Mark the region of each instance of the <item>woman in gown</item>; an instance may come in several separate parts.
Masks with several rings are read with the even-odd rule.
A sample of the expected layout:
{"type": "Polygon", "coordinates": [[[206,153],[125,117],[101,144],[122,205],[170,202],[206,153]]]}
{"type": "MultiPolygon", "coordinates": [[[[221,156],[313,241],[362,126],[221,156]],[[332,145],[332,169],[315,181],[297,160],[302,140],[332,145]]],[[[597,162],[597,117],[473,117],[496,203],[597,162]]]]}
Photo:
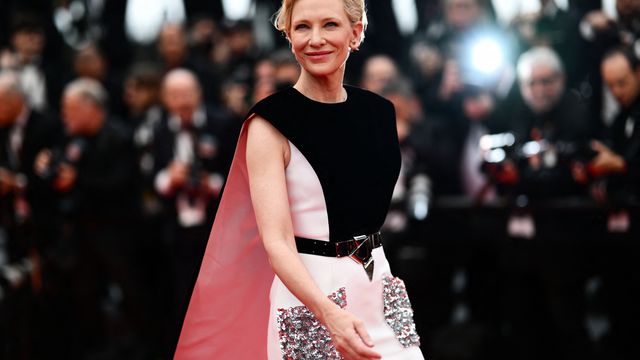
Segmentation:
{"type": "Polygon", "coordinates": [[[384,359],[389,360],[422,359],[411,307],[402,281],[392,276],[380,242],[379,230],[384,220],[401,164],[393,106],[386,100],[368,91],[343,85],[345,65],[350,52],[359,48],[366,25],[364,0],[284,0],[276,18],[276,27],[287,35],[293,53],[301,66],[301,76],[294,86],[268,97],[254,106],[242,128],[231,168],[183,326],[174,359],[384,359]]]}

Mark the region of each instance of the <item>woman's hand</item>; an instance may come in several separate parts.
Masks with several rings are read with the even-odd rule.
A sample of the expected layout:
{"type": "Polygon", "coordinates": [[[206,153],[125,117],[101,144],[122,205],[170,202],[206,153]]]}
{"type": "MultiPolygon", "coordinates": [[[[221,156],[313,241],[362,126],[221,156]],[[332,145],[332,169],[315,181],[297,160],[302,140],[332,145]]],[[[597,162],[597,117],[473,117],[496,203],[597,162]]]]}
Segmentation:
{"type": "Polygon", "coordinates": [[[374,345],[369,335],[364,326],[364,323],[352,314],[332,304],[333,308],[326,312],[323,317],[323,322],[330,332],[333,342],[340,354],[344,356],[346,360],[358,360],[381,359],[381,355],[371,349],[374,345]]]}

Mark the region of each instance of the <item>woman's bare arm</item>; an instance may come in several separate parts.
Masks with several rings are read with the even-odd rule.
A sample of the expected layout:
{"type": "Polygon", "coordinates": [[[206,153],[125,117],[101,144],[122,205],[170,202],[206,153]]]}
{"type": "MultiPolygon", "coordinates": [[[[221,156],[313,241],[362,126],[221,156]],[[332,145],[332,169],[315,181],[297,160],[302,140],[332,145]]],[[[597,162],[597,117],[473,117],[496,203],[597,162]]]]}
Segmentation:
{"type": "Polygon", "coordinates": [[[379,359],[380,355],[364,345],[373,346],[372,342],[361,321],[337,306],[318,287],[308,272],[298,255],[295,243],[286,185],[285,171],[290,155],[288,141],[268,121],[256,115],[249,123],[246,156],[252,202],[258,227],[272,268],[283,284],[327,326],[338,350],[350,359],[379,359]]]}

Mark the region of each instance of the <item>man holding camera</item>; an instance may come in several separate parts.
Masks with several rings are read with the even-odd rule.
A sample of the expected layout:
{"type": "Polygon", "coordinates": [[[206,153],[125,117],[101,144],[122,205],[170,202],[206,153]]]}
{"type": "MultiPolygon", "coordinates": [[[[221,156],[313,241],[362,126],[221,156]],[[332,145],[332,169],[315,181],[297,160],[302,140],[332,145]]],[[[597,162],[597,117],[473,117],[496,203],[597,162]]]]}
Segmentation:
{"type": "Polygon", "coordinates": [[[603,142],[594,141],[593,146],[598,155],[589,163],[588,169],[593,176],[601,180],[593,192],[596,198],[604,204],[607,211],[607,221],[604,241],[598,248],[596,258],[601,261],[604,286],[611,325],[610,348],[616,352],[610,356],[633,359],[640,356],[636,343],[637,338],[640,334],[640,272],[637,262],[640,252],[638,241],[640,233],[640,225],[638,209],[640,202],[640,61],[629,49],[619,48],[611,51],[604,56],[601,66],[603,80],[615,98],[620,108],[611,125],[603,142]]]}
{"type": "Polygon", "coordinates": [[[231,117],[224,111],[207,105],[203,100],[200,83],[194,72],[180,68],[172,70],[165,75],[161,90],[161,99],[167,114],[155,131],[155,189],[165,201],[167,215],[166,227],[163,232],[168,238],[164,239],[173,263],[176,304],[172,308],[177,310],[175,326],[178,330],[202,259],[217,206],[219,197],[230,161],[227,152],[226,141],[236,140],[226,138],[227,130],[231,124],[231,117]]]}
{"type": "Polygon", "coordinates": [[[593,155],[589,148],[590,130],[585,106],[571,93],[567,91],[564,67],[558,55],[551,48],[537,47],[529,50],[520,56],[517,66],[518,83],[522,101],[505,116],[516,143],[512,149],[506,149],[509,155],[494,170],[493,177],[515,205],[508,220],[507,227],[508,236],[501,249],[502,276],[506,284],[502,292],[505,325],[510,329],[508,338],[511,352],[519,359],[556,358],[588,359],[590,355],[587,334],[583,324],[584,313],[584,295],[587,229],[582,218],[572,216],[576,211],[568,212],[564,204],[571,204],[570,200],[586,198],[586,164],[593,155]]]}
{"type": "Polygon", "coordinates": [[[56,202],[52,192],[48,191],[44,183],[34,174],[33,165],[37,152],[53,143],[58,139],[61,132],[54,122],[30,108],[27,103],[19,75],[10,71],[2,71],[0,75],[0,303],[6,302],[10,317],[5,323],[11,330],[0,345],[5,350],[4,345],[10,344],[9,356],[19,357],[18,352],[26,350],[19,348],[18,344],[27,344],[35,335],[32,328],[20,325],[36,320],[41,325],[42,316],[33,305],[43,299],[36,295],[43,289],[40,259],[46,257],[58,234],[58,222],[56,216],[56,202]]]}
{"type": "MultiPolygon", "coordinates": [[[[53,217],[55,209],[55,202],[51,194],[35,174],[33,167],[37,153],[44,148],[49,147],[60,140],[62,134],[60,128],[51,120],[39,113],[31,109],[28,105],[17,74],[9,71],[0,73],[0,138],[2,146],[0,150],[0,194],[3,200],[3,208],[8,211],[5,220],[14,224],[32,224],[43,225],[53,217]]],[[[43,233],[51,229],[43,230],[38,229],[38,233],[43,233]]]]}
{"type": "Polygon", "coordinates": [[[139,333],[144,310],[140,304],[142,287],[135,264],[137,253],[136,242],[131,233],[131,222],[135,220],[136,210],[134,153],[130,134],[109,117],[107,103],[107,93],[101,84],[89,78],[79,78],[68,84],[64,90],[61,107],[61,115],[66,132],[66,137],[62,146],[43,150],[37,156],[35,167],[37,173],[59,196],[61,203],[60,210],[65,220],[63,242],[65,246],[58,255],[62,273],[60,292],[65,293],[65,287],[72,292],[64,295],[69,296],[71,301],[63,323],[68,325],[77,342],[73,348],[81,357],[97,351],[103,351],[106,344],[127,341],[126,337],[133,337],[139,333]],[[107,317],[103,310],[105,301],[109,302],[123,313],[125,329],[117,335],[123,338],[107,340],[107,317]],[[114,289],[123,295],[120,299],[103,294],[113,294],[114,289]]]}

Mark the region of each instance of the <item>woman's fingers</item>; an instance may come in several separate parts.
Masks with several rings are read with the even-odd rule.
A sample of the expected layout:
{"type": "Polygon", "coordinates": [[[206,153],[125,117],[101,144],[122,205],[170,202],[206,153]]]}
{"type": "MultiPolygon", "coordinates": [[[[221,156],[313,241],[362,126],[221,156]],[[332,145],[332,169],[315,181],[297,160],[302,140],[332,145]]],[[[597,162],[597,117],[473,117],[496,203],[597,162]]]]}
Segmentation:
{"type": "Polygon", "coordinates": [[[359,357],[366,359],[381,359],[381,355],[371,349],[371,347],[367,344],[366,344],[358,333],[354,333],[349,339],[350,346],[355,352],[359,357]]]}
{"type": "Polygon", "coordinates": [[[360,338],[367,346],[372,347],[374,346],[373,342],[365,327],[363,322],[359,320],[354,323],[355,329],[360,338]]]}

